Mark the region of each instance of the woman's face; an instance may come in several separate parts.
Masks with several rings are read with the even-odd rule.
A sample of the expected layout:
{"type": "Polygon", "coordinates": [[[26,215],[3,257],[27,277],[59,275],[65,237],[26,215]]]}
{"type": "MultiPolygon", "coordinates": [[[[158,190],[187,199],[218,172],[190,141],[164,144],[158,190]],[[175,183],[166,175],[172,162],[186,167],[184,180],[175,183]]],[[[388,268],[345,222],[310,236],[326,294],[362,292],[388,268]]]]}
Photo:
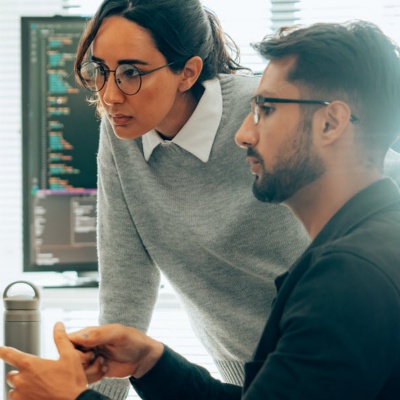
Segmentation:
{"type": "MultiPolygon", "coordinates": [[[[173,135],[178,132],[173,132],[179,118],[179,86],[182,74],[173,73],[171,69],[166,67],[147,75],[142,76],[142,84],[139,92],[130,96],[123,93],[116,84],[114,73],[110,73],[109,77],[103,88],[98,93],[101,104],[117,136],[122,139],[131,139],[136,138],[155,128],[160,132],[166,135],[173,135]]],[[[167,60],[160,51],[156,48],[148,31],[136,24],[118,16],[108,17],[103,21],[93,43],[93,59],[102,63],[111,70],[115,70],[121,63],[128,63],[134,65],[143,73],[167,64],[167,60]]]]}

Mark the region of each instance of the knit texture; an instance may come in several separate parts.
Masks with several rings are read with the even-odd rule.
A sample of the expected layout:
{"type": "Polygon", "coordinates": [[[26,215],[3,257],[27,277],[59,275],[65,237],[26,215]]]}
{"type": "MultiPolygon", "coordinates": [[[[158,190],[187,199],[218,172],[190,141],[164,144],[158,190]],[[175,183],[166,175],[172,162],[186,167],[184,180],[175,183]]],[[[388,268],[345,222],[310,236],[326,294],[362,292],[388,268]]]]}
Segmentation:
{"type": "MultiPolygon", "coordinates": [[[[249,103],[259,83],[259,78],[239,75],[220,75],[220,80],[223,99],[223,114],[209,160],[206,164],[172,142],[157,146],[148,162],[144,161],[141,138],[134,140],[119,140],[106,119],[102,120],[98,161],[99,172],[98,193],[98,238],[101,281],[100,288],[101,324],[118,322],[146,331],[157,299],[161,270],[175,289],[189,317],[195,332],[214,359],[224,379],[229,383],[243,384],[243,362],[250,360],[269,312],[271,302],[275,295],[274,278],[285,270],[302,252],[309,242],[304,230],[286,207],[261,203],[254,199],[251,189],[254,180],[245,161],[246,152],[235,144],[234,135],[250,110],[249,103]]],[[[117,380],[113,385],[108,379],[94,387],[115,400],[126,398],[128,381],[117,380]]],[[[399,178],[399,154],[391,152],[386,159],[387,172],[395,178],[399,178]]]]}

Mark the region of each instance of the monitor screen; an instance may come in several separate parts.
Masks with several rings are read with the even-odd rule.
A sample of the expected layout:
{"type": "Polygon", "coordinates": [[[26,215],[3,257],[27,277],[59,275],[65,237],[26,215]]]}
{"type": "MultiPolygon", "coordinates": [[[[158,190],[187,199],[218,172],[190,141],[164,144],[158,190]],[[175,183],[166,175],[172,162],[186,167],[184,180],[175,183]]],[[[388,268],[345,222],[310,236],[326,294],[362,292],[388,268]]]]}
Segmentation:
{"type": "Polygon", "coordinates": [[[85,91],[75,83],[73,71],[76,49],[87,20],[82,17],[21,17],[22,99],[23,218],[23,272],[44,271],[73,271],[80,272],[97,270],[96,234],[96,182],[97,178],[96,159],[99,136],[99,119],[96,115],[95,108],[88,104],[85,91]]]}

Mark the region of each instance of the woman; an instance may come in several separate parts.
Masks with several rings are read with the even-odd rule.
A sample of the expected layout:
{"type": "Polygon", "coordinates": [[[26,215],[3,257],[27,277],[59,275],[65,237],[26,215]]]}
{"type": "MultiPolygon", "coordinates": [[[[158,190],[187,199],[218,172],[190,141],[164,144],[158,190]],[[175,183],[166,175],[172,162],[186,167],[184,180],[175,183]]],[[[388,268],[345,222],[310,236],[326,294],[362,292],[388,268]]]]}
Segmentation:
{"type": "MultiPolygon", "coordinates": [[[[299,224],[284,207],[257,203],[251,192],[252,179],[244,159],[246,155],[234,144],[234,135],[250,110],[250,101],[260,80],[252,75],[235,72],[243,68],[228,54],[229,45],[216,17],[196,0],[105,0],[86,29],[77,52],[76,73],[82,84],[95,93],[102,119],[98,160],[98,245],[101,280],[100,286],[101,324],[118,322],[145,331],[148,327],[157,297],[161,271],[176,290],[191,320],[194,330],[212,356],[226,381],[241,385],[243,377],[243,363],[250,359],[263,327],[274,293],[274,277],[286,269],[305,247],[308,240],[299,224]]],[[[115,399],[125,397],[125,389],[104,383],[97,389],[115,399]]]]}

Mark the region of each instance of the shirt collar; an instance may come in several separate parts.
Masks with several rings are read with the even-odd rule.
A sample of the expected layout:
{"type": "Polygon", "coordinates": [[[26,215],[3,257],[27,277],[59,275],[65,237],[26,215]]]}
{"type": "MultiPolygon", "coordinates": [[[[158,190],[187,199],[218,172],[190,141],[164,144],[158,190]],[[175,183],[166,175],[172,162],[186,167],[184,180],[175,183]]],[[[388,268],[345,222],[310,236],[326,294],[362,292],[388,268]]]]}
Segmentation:
{"type": "MultiPolygon", "coordinates": [[[[186,123],[178,133],[171,141],[192,154],[205,163],[209,160],[212,147],[220,122],[222,115],[222,94],[218,77],[203,83],[205,90],[194,112],[186,123]]],[[[157,146],[165,142],[154,129],[142,136],[144,157],[147,162],[150,158],[153,151],[157,146]]]]}

